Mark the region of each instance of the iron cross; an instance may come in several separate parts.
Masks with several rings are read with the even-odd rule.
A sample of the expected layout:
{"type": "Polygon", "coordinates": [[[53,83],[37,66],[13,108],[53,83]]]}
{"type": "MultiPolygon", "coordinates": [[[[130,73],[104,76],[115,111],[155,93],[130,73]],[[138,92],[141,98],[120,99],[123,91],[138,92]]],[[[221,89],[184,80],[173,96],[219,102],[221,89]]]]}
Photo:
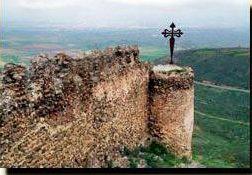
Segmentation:
{"type": "Polygon", "coordinates": [[[175,42],[175,40],[174,36],[178,37],[182,37],[181,36],[183,33],[180,29],[174,30],[175,26],[176,27],[174,23],[172,21],[172,24],[170,26],[171,30],[166,29],[162,32],[162,36],[163,34],[166,39],[169,36],[171,36],[170,40],[169,38],[170,43],[170,47],[171,59],[170,64],[173,64],[173,54],[175,42]]]}

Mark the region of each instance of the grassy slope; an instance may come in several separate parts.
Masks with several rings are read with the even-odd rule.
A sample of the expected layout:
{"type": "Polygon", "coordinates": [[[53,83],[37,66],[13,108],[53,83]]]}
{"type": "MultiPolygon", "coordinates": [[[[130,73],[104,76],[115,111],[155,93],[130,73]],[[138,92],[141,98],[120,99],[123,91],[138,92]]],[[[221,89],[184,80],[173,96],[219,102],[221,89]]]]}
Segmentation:
{"type": "Polygon", "coordinates": [[[145,167],[160,168],[166,168],[179,166],[182,163],[188,163],[188,160],[181,158],[176,158],[174,155],[170,154],[164,146],[154,141],[147,147],[140,147],[132,151],[125,149],[124,154],[125,155],[129,158],[131,168],[137,168],[141,160],[141,159],[145,161],[146,164],[145,167]]]}
{"type": "Polygon", "coordinates": [[[206,87],[201,85],[197,85],[195,93],[196,95],[195,110],[201,111],[210,115],[215,116],[220,116],[223,118],[242,121],[243,122],[250,122],[248,121],[249,111],[249,93],[242,92],[238,92],[234,91],[221,89],[206,87]]]}
{"type": "Polygon", "coordinates": [[[193,138],[193,143],[194,159],[209,167],[249,167],[249,97],[249,93],[226,90],[207,87],[200,85],[196,85],[195,92],[196,95],[195,100],[195,128],[193,138]]]}

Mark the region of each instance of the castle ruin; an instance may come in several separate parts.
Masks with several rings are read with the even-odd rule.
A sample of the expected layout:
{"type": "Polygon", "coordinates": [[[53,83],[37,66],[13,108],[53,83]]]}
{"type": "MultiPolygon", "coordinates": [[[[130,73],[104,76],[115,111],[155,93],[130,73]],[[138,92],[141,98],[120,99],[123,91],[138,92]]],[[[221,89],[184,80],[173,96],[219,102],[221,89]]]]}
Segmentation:
{"type": "Polygon", "coordinates": [[[33,60],[28,68],[20,65],[6,64],[2,73],[2,80],[0,102],[0,167],[107,167],[112,163],[113,167],[128,167],[128,160],[122,153],[125,148],[133,149],[139,146],[146,146],[153,139],[165,145],[170,152],[178,156],[190,158],[192,153],[191,146],[194,116],[194,88],[193,81],[194,75],[192,69],[188,67],[180,67],[173,65],[153,66],[139,61],[139,49],[134,47],[118,47],[97,51],[74,58],[61,53],[53,57],[39,56],[33,60]]]}

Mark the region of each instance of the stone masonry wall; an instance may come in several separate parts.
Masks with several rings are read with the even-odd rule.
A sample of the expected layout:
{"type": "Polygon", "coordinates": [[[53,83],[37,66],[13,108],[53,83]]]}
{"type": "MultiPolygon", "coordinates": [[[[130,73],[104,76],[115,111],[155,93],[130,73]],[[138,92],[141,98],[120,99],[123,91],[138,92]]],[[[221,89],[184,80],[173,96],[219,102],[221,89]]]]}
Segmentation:
{"type": "Polygon", "coordinates": [[[191,148],[192,136],[194,117],[194,99],[193,74],[192,69],[188,68],[181,68],[177,66],[173,65],[168,65],[166,66],[156,66],[151,73],[150,78],[149,88],[150,96],[150,107],[151,111],[150,116],[150,129],[152,136],[165,145],[169,150],[177,155],[177,156],[191,158],[191,148]]]}
{"type": "Polygon", "coordinates": [[[42,55],[36,57],[28,68],[13,64],[6,64],[1,74],[0,99],[0,167],[129,167],[129,160],[124,154],[125,149],[133,149],[141,145],[146,146],[153,137],[163,144],[173,153],[179,156],[191,157],[191,142],[193,122],[193,73],[191,69],[171,69],[174,71],[161,70],[155,66],[152,71],[150,64],[139,62],[139,49],[134,47],[117,47],[107,49],[103,51],[97,51],[74,58],[61,53],[53,57],[42,55]]]}
{"type": "Polygon", "coordinates": [[[63,54],[59,54],[52,58],[48,58],[44,56],[40,56],[33,61],[28,71],[22,66],[11,64],[6,64],[3,74],[3,92],[1,98],[1,107],[2,111],[0,132],[1,136],[0,163],[0,167],[114,167],[127,167],[129,163],[127,159],[122,153],[125,148],[132,149],[142,144],[144,144],[148,136],[147,131],[147,112],[148,86],[149,66],[138,61],[138,49],[130,47],[123,48],[117,47],[118,48],[94,52],[89,55],[85,55],[81,58],[72,58],[63,54]]]}

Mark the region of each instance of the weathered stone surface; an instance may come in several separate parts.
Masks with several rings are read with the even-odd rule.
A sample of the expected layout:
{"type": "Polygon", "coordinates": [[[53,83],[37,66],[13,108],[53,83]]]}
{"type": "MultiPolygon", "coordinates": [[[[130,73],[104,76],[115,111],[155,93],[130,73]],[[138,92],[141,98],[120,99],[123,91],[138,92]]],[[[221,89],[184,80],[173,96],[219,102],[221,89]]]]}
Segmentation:
{"type": "Polygon", "coordinates": [[[12,64],[6,65],[3,74],[3,92],[1,98],[1,108],[4,110],[0,130],[1,136],[0,165],[6,167],[108,167],[110,166],[123,167],[127,166],[127,161],[121,153],[124,147],[132,149],[144,143],[148,136],[147,129],[147,111],[148,87],[149,69],[148,65],[143,64],[138,61],[138,49],[130,47],[123,48],[118,47],[114,49],[108,49],[102,52],[94,52],[81,58],[72,58],[62,53],[51,58],[41,55],[33,60],[28,73],[25,73],[26,69],[21,66],[12,64]],[[26,100],[25,105],[20,107],[22,98],[26,100]]]}
{"type": "MultiPolygon", "coordinates": [[[[28,69],[22,66],[8,63],[1,74],[0,119],[0,167],[129,167],[129,160],[123,153],[124,148],[133,149],[139,146],[148,144],[149,138],[153,136],[166,145],[174,154],[187,156],[191,154],[191,142],[193,110],[193,75],[190,69],[178,73],[170,72],[161,73],[151,70],[151,65],[139,62],[139,50],[134,47],[118,47],[107,49],[103,51],[95,51],[89,54],[84,54],[80,57],[74,58],[62,53],[52,57],[41,55],[35,58],[28,69]]],[[[145,167],[146,163],[142,160],[137,167],[145,167]]]]}
{"type": "Polygon", "coordinates": [[[172,152],[181,157],[185,156],[186,157],[191,158],[191,147],[193,126],[194,116],[194,100],[193,73],[190,68],[179,69],[175,66],[167,65],[167,72],[163,67],[160,70],[156,67],[153,72],[151,72],[149,87],[150,97],[150,108],[151,110],[149,123],[150,129],[152,136],[162,143],[172,152]]]}

